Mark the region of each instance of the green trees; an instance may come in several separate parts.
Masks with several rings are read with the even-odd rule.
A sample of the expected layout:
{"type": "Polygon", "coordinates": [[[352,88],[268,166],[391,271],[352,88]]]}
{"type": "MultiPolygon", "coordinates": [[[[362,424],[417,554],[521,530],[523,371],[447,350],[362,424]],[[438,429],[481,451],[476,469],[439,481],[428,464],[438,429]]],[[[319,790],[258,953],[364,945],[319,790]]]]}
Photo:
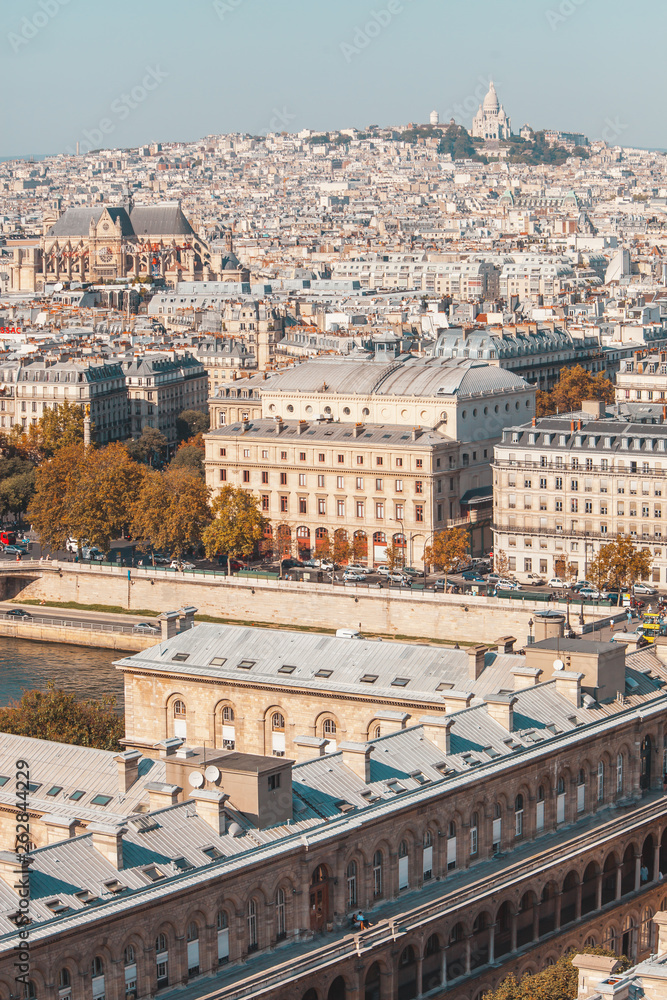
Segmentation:
{"type": "Polygon", "coordinates": [[[207,556],[211,557],[217,554],[226,554],[229,568],[229,558],[242,556],[251,552],[255,546],[263,537],[267,521],[261,513],[259,497],[239,487],[226,484],[214,499],[211,506],[213,519],[202,535],[207,556]]]}
{"type": "Polygon", "coordinates": [[[166,452],[168,442],[164,434],[156,428],[144,427],[140,438],[127,440],[124,445],[130,457],[135,461],[144,463],[152,467],[160,463],[161,459],[166,452]]]}
{"type": "MultiPolygon", "coordinates": [[[[525,975],[521,980],[517,980],[513,974],[504,979],[496,989],[483,995],[482,1000],[576,1000],[578,989],[578,971],[571,961],[576,953],[573,951],[560,957],[555,964],[548,966],[538,973],[525,975]]],[[[581,949],[580,954],[593,954],[616,958],[616,953],[600,948],[581,949]]],[[[626,957],[618,959],[621,971],[629,967],[630,963],[626,957]]]]}
{"type": "Polygon", "coordinates": [[[208,414],[198,410],[185,410],[180,413],[176,420],[176,429],[178,437],[180,441],[186,440],[208,431],[210,424],[210,419],[208,414]]]}
{"type": "Polygon", "coordinates": [[[83,442],[84,436],[84,412],[82,406],[71,403],[66,400],[53,408],[45,409],[43,414],[38,423],[42,452],[45,457],[51,457],[59,448],[83,442]]]}
{"type": "Polygon", "coordinates": [[[124,735],[124,721],[115,711],[115,699],[105,696],[101,700],[77,701],[74,696],[54,687],[51,681],[45,691],[33,690],[25,692],[20,700],[0,709],[0,731],[64,743],[113,751],[122,751],[120,741],[124,735]]]}
{"type": "Polygon", "coordinates": [[[196,470],[184,467],[170,468],[163,473],[145,469],[138,493],[132,507],[132,530],[135,537],[149,540],[153,546],[180,557],[190,547],[200,543],[205,529],[212,519],[208,504],[209,490],[196,470]]]}

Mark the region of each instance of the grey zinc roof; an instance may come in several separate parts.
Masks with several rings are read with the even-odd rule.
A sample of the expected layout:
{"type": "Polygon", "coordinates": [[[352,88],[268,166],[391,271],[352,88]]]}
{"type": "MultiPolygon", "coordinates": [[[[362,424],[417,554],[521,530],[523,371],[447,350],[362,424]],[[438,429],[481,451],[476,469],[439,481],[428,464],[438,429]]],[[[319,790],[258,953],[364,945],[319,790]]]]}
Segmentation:
{"type": "Polygon", "coordinates": [[[268,393],[321,392],[325,384],[328,391],[345,395],[427,396],[464,395],[526,389],[528,385],[523,378],[507,370],[477,360],[469,359],[402,356],[387,363],[350,358],[315,358],[274,375],[264,385],[268,393]]]}
{"type": "Polygon", "coordinates": [[[130,214],[130,218],[134,232],[139,238],[146,235],[163,236],[179,235],[186,236],[195,236],[194,232],[177,202],[152,205],[135,205],[130,214]]]}
{"type": "Polygon", "coordinates": [[[94,223],[98,222],[103,210],[103,206],[85,208],[68,208],[53,225],[48,232],[48,237],[88,237],[91,218],[94,223]]]}
{"type": "MultiPolygon", "coordinates": [[[[283,430],[278,434],[276,422],[271,418],[262,418],[250,421],[246,424],[239,423],[226,425],[210,432],[208,436],[226,438],[243,436],[251,440],[269,437],[276,438],[283,442],[290,440],[294,443],[307,444],[317,442],[333,444],[337,442],[348,444],[358,443],[365,446],[371,443],[375,446],[395,447],[397,445],[415,447],[432,447],[436,445],[450,445],[452,441],[433,431],[425,430],[413,442],[410,430],[403,425],[381,424],[371,424],[365,425],[361,434],[355,438],[354,433],[355,424],[323,421],[308,423],[308,429],[299,435],[297,421],[284,421],[283,430]]],[[[245,389],[247,380],[243,380],[242,384],[245,389]]]]}

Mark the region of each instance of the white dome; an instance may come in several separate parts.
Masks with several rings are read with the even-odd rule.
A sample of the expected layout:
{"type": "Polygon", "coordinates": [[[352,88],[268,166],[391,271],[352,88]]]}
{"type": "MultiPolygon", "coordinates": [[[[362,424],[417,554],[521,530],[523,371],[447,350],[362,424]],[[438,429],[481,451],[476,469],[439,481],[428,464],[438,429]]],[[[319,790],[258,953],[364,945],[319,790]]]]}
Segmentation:
{"type": "Polygon", "coordinates": [[[491,81],[489,90],[486,95],[483,102],[483,110],[487,112],[497,112],[500,106],[493,82],[491,81]]]}

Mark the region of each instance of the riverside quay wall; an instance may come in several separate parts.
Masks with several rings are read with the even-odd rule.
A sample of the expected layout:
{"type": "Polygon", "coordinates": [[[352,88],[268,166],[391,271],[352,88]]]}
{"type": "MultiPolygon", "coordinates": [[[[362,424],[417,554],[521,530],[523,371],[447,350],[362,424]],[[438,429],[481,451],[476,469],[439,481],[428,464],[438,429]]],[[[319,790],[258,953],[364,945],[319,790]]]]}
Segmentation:
{"type": "MultiPolygon", "coordinates": [[[[357,628],[362,632],[427,639],[496,643],[500,637],[514,636],[520,647],[527,643],[535,614],[555,606],[540,602],[443,594],[438,592],[344,587],[270,579],[229,578],[196,572],[178,573],[152,569],[126,570],[119,567],[35,562],[20,565],[20,579],[4,579],[4,596],[19,599],[39,599],[47,603],[72,601],[82,605],[96,604],[134,609],[149,609],[157,612],[194,605],[200,614],[251,624],[298,625],[316,628],[357,628]]],[[[587,626],[608,621],[606,612],[589,613],[586,609],[587,626]]]]}

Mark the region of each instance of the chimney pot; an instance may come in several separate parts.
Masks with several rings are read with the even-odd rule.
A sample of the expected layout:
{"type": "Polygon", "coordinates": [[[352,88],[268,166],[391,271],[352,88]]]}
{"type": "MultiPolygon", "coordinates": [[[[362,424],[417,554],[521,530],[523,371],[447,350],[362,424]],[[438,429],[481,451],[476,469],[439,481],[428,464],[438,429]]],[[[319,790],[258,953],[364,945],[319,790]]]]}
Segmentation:
{"type": "Polygon", "coordinates": [[[92,837],[93,847],[111,863],[118,870],[123,869],[123,836],[128,832],[126,827],[101,824],[89,824],[87,831],[92,837]]]}
{"type": "Polygon", "coordinates": [[[468,658],[468,675],[470,680],[476,681],[484,670],[485,664],[485,657],[487,650],[486,645],[477,645],[468,648],[467,652],[468,658]]]}
{"type": "Polygon", "coordinates": [[[516,638],[512,636],[503,636],[496,641],[499,652],[506,654],[510,654],[514,653],[514,643],[516,642],[516,638]]]}
{"type": "Polygon", "coordinates": [[[568,700],[577,708],[581,708],[581,682],[584,677],[584,673],[579,673],[575,671],[553,671],[553,679],[555,680],[557,693],[568,700]]]}
{"type": "Polygon", "coordinates": [[[120,754],[115,757],[118,767],[119,787],[120,793],[125,794],[138,778],[138,771],[139,761],[142,756],[141,752],[137,750],[129,750],[120,754]]]}
{"type": "Polygon", "coordinates": [[[346,741],[339,744],[338,748],[342,753],[343,759],[343,763],[367,784],[370,782],[370,758],[374,749],[373,745],[346,741]]]}
{"type": "Polygon", "coordinates": [[[419,723],[423,728],[424,736],[432,742],[447,755],[451,753],[451,728],[455,721],[447,716],[425,716],[419,719],[419,723]]]}
{"type": "Polygon", "coordinates": [[[513,695],[509,696],[505,695],[496,694],[490,695],[485,698],[489,715],[504,728],[509,732],[513,732],[513,711],[517,698],[513,695]]]}

